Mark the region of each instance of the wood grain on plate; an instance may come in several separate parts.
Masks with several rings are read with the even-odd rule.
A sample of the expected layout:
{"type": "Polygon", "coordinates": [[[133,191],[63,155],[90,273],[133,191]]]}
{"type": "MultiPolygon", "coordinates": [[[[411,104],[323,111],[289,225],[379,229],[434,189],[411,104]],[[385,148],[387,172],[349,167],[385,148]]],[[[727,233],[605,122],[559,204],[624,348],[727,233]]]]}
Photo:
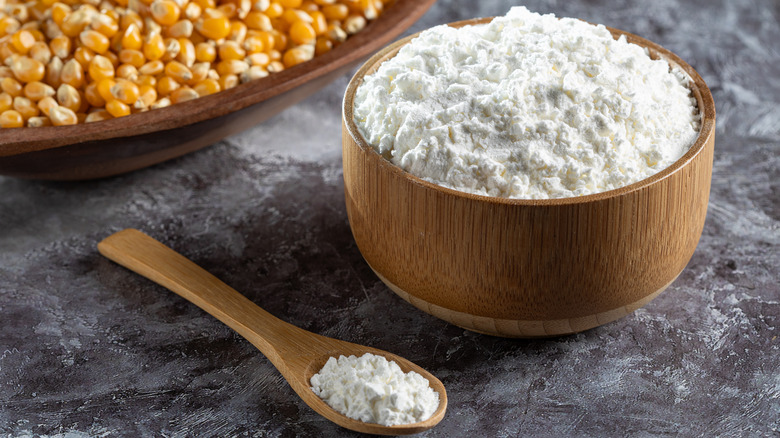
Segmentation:
{"type": "MultiPolygon", "coordinates": [[[[689,151],[670,167],[647,179],[616,190],[573,198],[534,200],[505,199],[474,195],[441,187],[407,173],[378,154],[359,134],[352,115],[355,90],[365,75],[373,72],[382,61],[394,55],[409,38],[397,42],[373,56],[356,74],[348,86],[343,107],[343,169],[347,210],[354,238],[368,264],[391,289],[418,308],[467,329],[500,336],[521,337],[554,336],[582,331],[620,318],[642,306],[668,287],[685,267],[694,252],[702,232],[708,205],[714,149],[715,108],[711,93],[697,72],[673,53],[643,38],[612,28],[613,36],[625,35],[628,41],[648,48],[652,57],[660,57],[685,70],[692,79],[691,87],[703,118],[699,137],[689,151]]],[[[450,24],[456,26],[486,22],[487,18],[450,24]]]]}
{"type": "Polygon", "coordinates": [[[310,61],[267,77],[219,93],[169,107],[102,122],[59,127],[0,129],[0,174],[25,178],[56,180],[81,180],[110,176],[146,167],[197,150],[267,119],[320,89],[372,53],[388,43],[411,25],[433,4],[436,0],[397,0],[364,29],[333,50],[310,61]]]}

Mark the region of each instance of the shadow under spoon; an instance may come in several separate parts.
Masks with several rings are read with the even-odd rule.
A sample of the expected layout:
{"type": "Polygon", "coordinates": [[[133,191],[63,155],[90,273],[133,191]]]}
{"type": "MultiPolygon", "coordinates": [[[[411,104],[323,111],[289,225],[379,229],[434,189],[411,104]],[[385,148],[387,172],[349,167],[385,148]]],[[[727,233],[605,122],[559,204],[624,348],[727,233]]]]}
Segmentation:
{"type": "Polygon", "coordinates": [[[358,432],[383,435],[398,435],[418,433],[431,428],[441,421],[446,411],[447,397],[444,386],[435,376],[403,357],[377,349],[331,338],[309,332],[278,319],[188,259],[158,241],[135,229],[127,229],[111,235],[98,244],[98,249],[102,255],[172,291],[198,306],[230,327],[260,350],[275,366],[302,400],[323,417],[345,428],[358,432]],[[425,377],[439,396],[439,407],[429,419],[421,422],[391,426],[364,422],[347,417],[333,409],[311,390],[310,378],[322,368],[329,357],[343,355],[361,356],[366,353],[380,355],[397,363],[404,372],[414,371],[425,377]]]}

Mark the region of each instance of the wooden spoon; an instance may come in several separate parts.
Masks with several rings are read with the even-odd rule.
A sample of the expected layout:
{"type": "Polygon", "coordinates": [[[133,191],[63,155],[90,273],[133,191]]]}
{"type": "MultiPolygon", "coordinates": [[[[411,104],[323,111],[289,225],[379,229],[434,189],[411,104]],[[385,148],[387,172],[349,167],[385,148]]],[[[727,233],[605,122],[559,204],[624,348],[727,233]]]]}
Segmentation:
{"type": "Polygon", "coordinates": [[[259,349],[276,367],[303,401],[324,417],[343,427],[357,432],[384,435],[397,435],[419,433],[437,425],[444,416],[447,404],[447,396],[444,386],[435,376],[408,360],[396,355],[377,349],[330,338],[309,332],[278,319],[191,261],[158,241],[135,229],[125,229],[106,238],[98,244],[98,249],[102,255],[127,268],[169,289],[201,308],[233,329],[259,349]],[[432,387],[439,395],[440,405],[431,418],[421,422],[403,425],[388,426],[351,419],[330,407],[310,389],[310,378],[322,368],[329,357],[343,355],[361,356],[366,353],[380,355],[397,363],[404,372],[415,371],[427,379],[432,387]]]}

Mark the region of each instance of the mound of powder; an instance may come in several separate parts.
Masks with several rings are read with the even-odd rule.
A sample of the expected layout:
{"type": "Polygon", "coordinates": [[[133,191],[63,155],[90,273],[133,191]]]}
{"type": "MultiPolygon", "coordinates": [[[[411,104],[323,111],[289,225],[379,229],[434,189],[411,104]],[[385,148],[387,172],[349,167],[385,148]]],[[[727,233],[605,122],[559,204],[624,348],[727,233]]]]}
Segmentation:
{"type": "Polygon", "coordinates": [[[520,6],[489,23],[456,29],[441,25],[423,32],[364,79],[355,95],[354,120],[365,139],[394,164],[425,180],[454,189],[482,195],[529,199],[573,197],[615,189],[647,178],[678,160],[696,140],[700,123],[696,102],[688,87],[689,77],[663,60],[652,60],[643,47],[628,43],[623,36],[616,41],[604,26],[595,26],[579,20],[532,13],[520,6]]]}
{"type": "Polygon", "coordinates": [[[436,411],[439,405],[439,396],[429,385],[428,379],[415,372],[404,373],[395,361],[389,361],[384,357],[367,353],[360,357],[350,356],[331,357],[320,371],[311,378],[311,387],[314,392],[335,410],[349,417],[360,421],[388,426],[414,423],[426,420],[436,411]]]}

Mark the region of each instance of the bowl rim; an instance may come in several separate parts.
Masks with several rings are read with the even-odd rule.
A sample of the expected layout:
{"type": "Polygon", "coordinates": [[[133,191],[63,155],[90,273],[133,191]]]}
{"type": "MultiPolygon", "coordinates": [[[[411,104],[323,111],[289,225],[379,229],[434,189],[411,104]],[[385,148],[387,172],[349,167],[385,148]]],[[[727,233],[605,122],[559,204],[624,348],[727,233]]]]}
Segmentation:
{"type": "MultiPolygon", "coordinates": [[[[712,94],[703,79],[696,70],[671,51],[656,43],[631,33],[615,28],[604,26],[616,39],[623,35],[629,43],[636,44],[650,51],[650,56],[664,59],[667,63],[684,71],[690,79],[689,87],[693,96],[697,101],[701,118],[699,133],[695,141],[679,159],[659,172],[632,184],[607,191],[572,197],[535,199],[498,197],[465,192],[442,186],[425,180],[410,173],[386,159],[373,148],[363,137],[354,121],[353,113],[355,92],[365,76],[377,63],[391,58],[405,45],[418,36],[419,32],[399,40],[376,53],[361,66],[351,79],[347,87],[342,104],[342,117],[345,128],[354,141],[363,151],[373,155],[392,172],[409,180],[415,184],[451,196],[498,204],[531,206],[530,205],[550,206],[578,204],[603,200],[625,195],[642,190],[667,178],[678,172],[705,150],[708,143],[714,134],[716,113],[712,94]]],[[[452,27],[486,24],[498,17],[479,17],[445,24],[452,27]]]]}
{"type": "Polygon", "coordinates": [[[5,157],[58,148],[93,141],[109,141],[115,138],[130,137],[178,128],[225,115],[288,92],[309,81],[335,71],[369,55],[389,42],[397,35],[409,27],[426,12],[436,0],[396,0],[375,20],[370,21],[366,27],[332,50],[316,57],[312,60],[220,92],[166,107],[109,120],[68,126],[7,129],[0,129],[0,157],[5,157]]]}

